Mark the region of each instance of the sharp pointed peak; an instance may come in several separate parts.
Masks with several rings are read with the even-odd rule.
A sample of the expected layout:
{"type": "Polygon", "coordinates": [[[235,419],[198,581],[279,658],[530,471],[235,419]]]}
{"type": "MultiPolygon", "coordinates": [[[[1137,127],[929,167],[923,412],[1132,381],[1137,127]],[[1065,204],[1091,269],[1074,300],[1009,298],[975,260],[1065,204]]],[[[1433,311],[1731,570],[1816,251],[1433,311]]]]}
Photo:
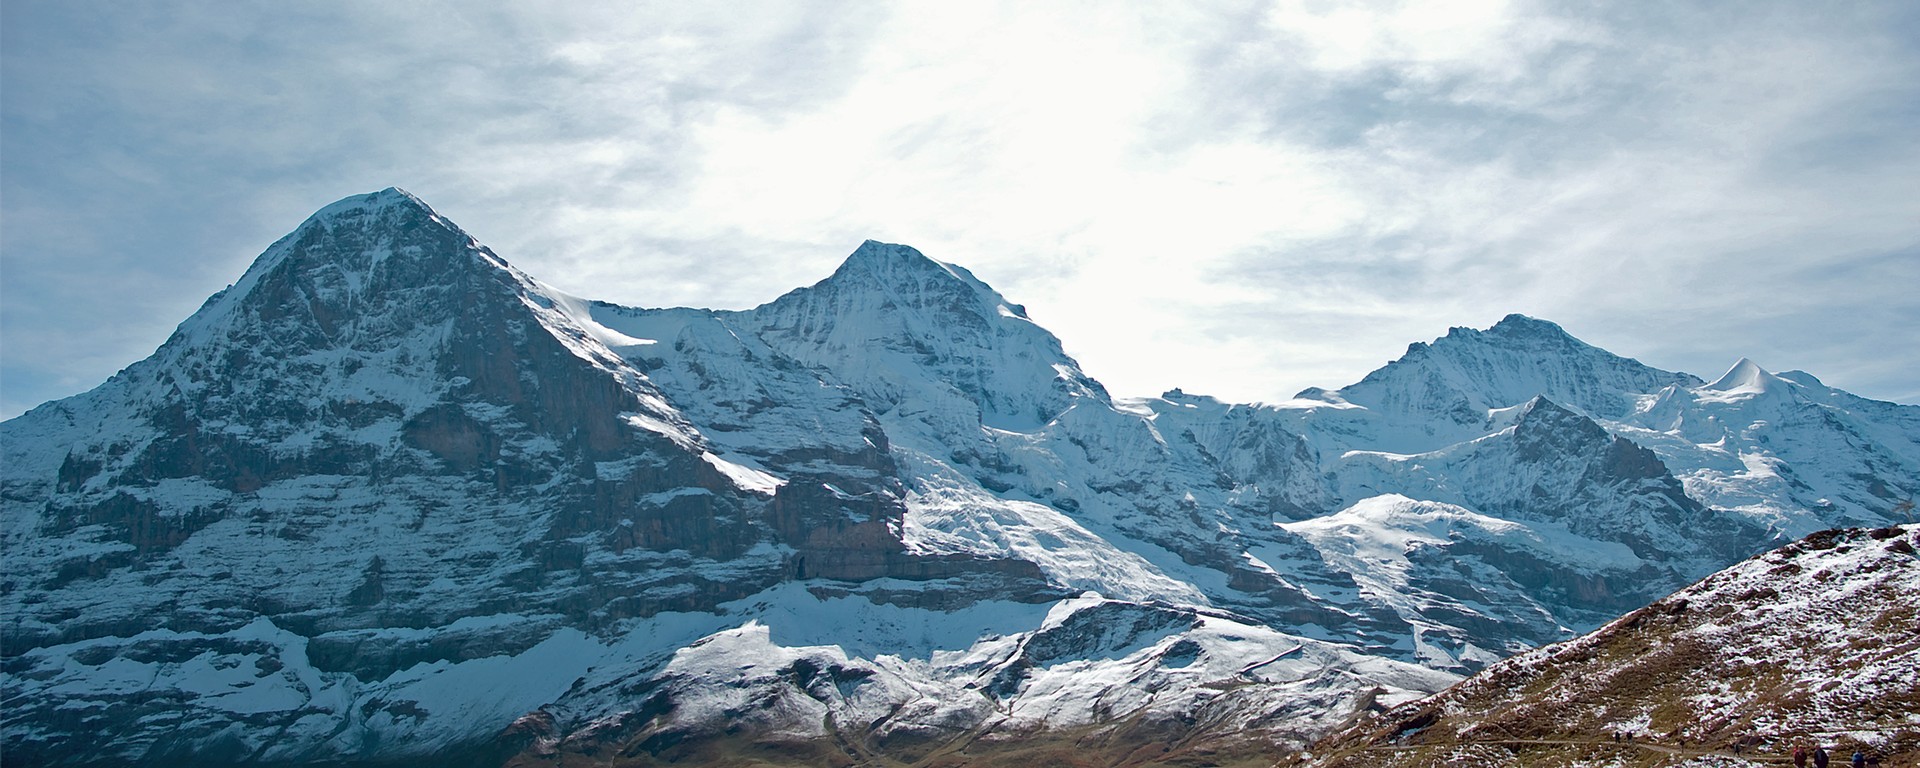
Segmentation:
{"type": "Polygon", "coordinates": [[[341,218],[392,209],[415,209],[435,218],[439,215],[426,203],[418,197],[400,187],[387,187],[374,192],[348,196],[321,208],[310,217],[315,220],[341,218]]]}
{"type": "Polygon", "coordinates": [[[1523,404],[1520,408],[1520,413],[1523,418],[1539,415],[1568,416],[1578,415],[1573,411],[1553,401],[1543,394],[1537,394],[1523,404]]]}
{"type": "Polygon", "coordinates": [[[825,280],[817,287],[830,285],[842,288],[854,287],[860,290],[879,289],[893,292],[907,286],[935,287],[944,286],[943,290],[975,293],[992,302],[1005,305],[1018,316],[1024,317],[1024,309],[1008,304],[999,294],[964,267],[930,258],[912,246],[870,240],[865,241],[825,280]]]}
{"type": "Polygon", "coordinates": [[[463,279],[467,276],[498,276],[517,290],[531,290],[532,282],[451,222],[436,214],[423,200],[395,186],[374,192],[349,196],[317,210],[291,232],[267,248],[232,285],[210,297],[202,307],[182,323],[167,344],[189,346],[224,336],[237,326],[295,318],[278,331],[312,344],[328,343],[382,296],[408,296],[403,301],[419,301],[419,297],[403,292],[427,286],[448,290],[464,290],[470,299],[480,283],[463,279]]]}
{"type": "Polygon", "coordinates": [[[394,259],[410,262],[441,262],[453,269],[482,264],[491,269],[512,269],[454,223],[438,214],[423,200],[399,187],[388,187],[378,191],[348,196],[317,210],[292,231],[262,253],[236,283],[208,302],[210,307],[224,294],[244,295],[254,291],[269,274],[284,270],[303,270],[321,264],[363,277],[370,274],[375,265],[394,259]],[[394,248],[397,243],[407,243],[407,248],[394,248]]]}
{"type": "Polygon", "coordinates": [[[1702,388],[1721,392],[1742,391],[1764,392],[1780,379],[1746,357],[1742,357],[1721,377],[1702,388]]]}
{"type": "Polygon", "coordinates": [[[835,277],[861,275],[887,276],[902,273],[928,273],[943,272],[957,278],[971,279],[971,274],[955,266],[934,260],[912,246],[868,239],[852,252],[834,273],[835,277]]]}
{"type": "Polygon", "coordinates": [[[1750,377],[1766,371],[1749,358],[1743,356],[1736,361],[1720,379],[1724,380],[1732,377],[1750,377]]]}
{"type": "Polygon", "coordinates": [[[1559,439],[1574,435],[1578,435],[1595,440],[1606,440],[1609,433],[1583,411],[1556,402],[1543,395],[1537,395],[1519,407],[1511,422],[1517,437],[1535,439],[1541,436],[1556,436],[1549,439],[1559,439]]]}

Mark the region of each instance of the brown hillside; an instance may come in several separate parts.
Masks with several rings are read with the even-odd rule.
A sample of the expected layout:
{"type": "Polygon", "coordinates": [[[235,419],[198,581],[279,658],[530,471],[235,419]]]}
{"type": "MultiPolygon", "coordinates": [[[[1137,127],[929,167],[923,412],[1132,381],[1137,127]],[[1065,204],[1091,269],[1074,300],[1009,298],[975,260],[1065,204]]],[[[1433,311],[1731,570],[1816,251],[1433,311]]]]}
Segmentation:
{"type": "Polygon", "coordinates": [[[1509,659],[1435,696],[1402,706],[1343,730],[1280,764],[1322,767],[1399,767],[1475,765],[1577,766],[1758,765],[1783,763],[1793,746],[1825,744],[1841,766],[1856,748],[1882,766],[1920,766],[1920,555],[1920,525],[1877,529],[1829,530],[1741,563],[1582,637],[1509,659]]]}

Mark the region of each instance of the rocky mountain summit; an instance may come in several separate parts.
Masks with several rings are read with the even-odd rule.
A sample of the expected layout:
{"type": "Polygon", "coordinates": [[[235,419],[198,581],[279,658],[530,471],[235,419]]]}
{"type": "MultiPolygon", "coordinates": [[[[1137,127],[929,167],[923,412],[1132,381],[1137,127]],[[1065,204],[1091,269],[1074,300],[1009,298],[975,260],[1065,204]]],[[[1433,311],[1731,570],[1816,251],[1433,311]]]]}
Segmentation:
{"type": "Polygon", "coordinates": [[[1501,662],[1436,696],[1399,707],[1330,738],[1294,763],[1318,766],[1445,766],[1464,764],[1668,765],[1717,753],[1718,765],[1763,765],[1777,762],[1797,747],[1825,746],[1843,757],[1858,749],[1882,765],[1910,765],[1920,758],[1920,554],[1920,527],[1827,530],[1736,565],[1575,640],[1552,645],[1501,662]]]}
{"type": "Polygon", "coordinates": [[[1348,387],[1270,405],[1230,404],[1177,391],[1152,399],[1114,399],[1019,307],[964,270],[903,246],[866,242],[832,276],[749,311],[632,308],[570,296],[523,274],[412,195],[393,188],[327,206],[267,250],[235,284],[209,300],[157,351],[88,393],[46,404],[0,426],[0,594],[7,707],[0,721],[8,764],[290,764],[317,761],[499,762],[719,760],[766,748],[830,765],[873,758],[964,762],[1050,733],[1110,746],[1110,760],[1216,760],[1235,749],[1304,744],[1358,712],[1415,699],[1508,655],[1576,635],[1786,538],[1838,524],[1891,524],[1920,486],[1920,408],[1860,399],[1796,372],[1773,375],[1745,362],[1715,382],[1654,369],[1578,342],[1550,323],[1514,315],[1486,332],[1458,329],[1348,387]]]}

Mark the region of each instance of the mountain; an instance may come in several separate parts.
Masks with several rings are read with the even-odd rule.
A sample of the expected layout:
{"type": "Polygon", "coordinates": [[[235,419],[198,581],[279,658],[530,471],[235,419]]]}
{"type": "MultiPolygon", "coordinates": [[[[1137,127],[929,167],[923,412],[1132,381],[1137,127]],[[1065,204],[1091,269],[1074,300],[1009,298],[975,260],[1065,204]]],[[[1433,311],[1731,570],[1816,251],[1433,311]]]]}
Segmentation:
{"type": "Polygon", "coordinates": [[[1484,331],[1456,327],[1435,342],[1410,344],[1406,354],[1350,386],[1334,391],[1308,389],[1295,397],[1358,406],[1400,428],[1362,435],[1371,449],[1410,453],[1437,448],[1486,433],[1491,412],[1521,404],[1539,395],[1596,418],[1616,419],[1634,411],[1638,394],[1701,384],[1696,376],[1659,370],[1580,342],[1554,323],[1514,314],[1484,331]]]}
{"type": "MultiPolygon", "coordinates": [[[[1102,706],[1083,698],[1036,710],[1011,703],[1063,664],[1107,663],[1174,670],[1153,689],[1169,701],[1213,699],[1226,679],[1250,684],[1269,699],[1340,700],[1356,696],[1335,669],[1412,695],[1451,677],[1288,635],[1204,605],[1189,588],[1037,503],[1017,507],[1024,526],[1003,546],[965,546],[956,528],[930,533],[905,502],[930,482],[916,471],[924,453],[895,449],[876,414],[964,397],[1011,414],[1024,389],[958,390],[867,405],[860,390],[769,346],[752,317],[685,310],[629,310],[569,297],[521,274],[416,198],[392,189],[329,205],[266,251],[236,284],[213,298],[155,353],[89,393],[42,406],[4,425],[5,572],[5,754],[28,763],[273,763],[344,759],[470,762],[521,715],[547,711],[569,732],[640,707],[683,675],[721,675],[748,693],[763,681],[732,666],[689,673],[686,656],[702,639],[755,636],[788,648],[851,647],[862,670],[889,663],[901,671],[860,686],[930,708],[926,724],[996,716],[995,723],[1060,723],[1075,706],[1084,722],[1140,714],[1152,697],[1136,694],[1102,706]],[[1053,630],[1110,611],[1138,611],[1141,630],[1114,640],[1053,630]],[[1237,676],[1280,646],[1304,649],[1267,683],[1237,676]],[[964,663],[934,662],[954,653],[990,654],[964,663]],[[1027,638],[1043,636],[1048,653],[1024,652],[1027,638]],[[1092,584],[1113,598],[1079,596],[1092,584]]],[[[1085,385],[1031,401],[1104,395],[1085,385]]],[[[865,291],[886,286],[870,273],[852,282],[865,291]]],[[[914,732],[902,718],[885,731],[914,732]]]]}
{"type": "Polygon", "coordinates": [[[1175,390],[1157,398],[1115,398],[1078,367],[1057,338],[968,271],[899,245],[865,242],[830,277],[749,311],[633,308],[571,296],[524,275],[415,197],[392,188],[329,205],[273,246],[154,353],[93,390],[0,424],[0,599],[9,705],[0,722],[7,759],[49,764],[495,763],[722,761],[774,753],[821,763],[1032,759],[1051,748],[1109,762],[1216,761],[1310,741],[1359,712],[1417,698],[1509,655],[1583,632],[1813,525],[1895,521],[1920,482],[1920,408],[1855,398],[1802,373],[1768,374],[1749,363],[1716,382],[1650,368],[1581,343],[1548,322],[1513,316],[1488,331],[1456,330],[1351,386],[1272,405],[1232,404],[1175,390]]]}
{"type": "Polygon", "coordinates": [[[740,317],[766,341],[796,361],[826,369],[851,386],[876,413],[922,413],[917,418],[939,433],[977,432],[980,426],[1027,433],[1049,422],[1083,398],[1106,399],[1104,388],[1080,371],[1053,335],[1029,321],[1022,306],[1009,302],[963,268],[931,260],[910,247],[866,241],[830,277],[813,286],[793,291],[740,317]]]}
{"type": "Polygon", "coordinates": [[[1416,343],[1400,358],[1345,389],[1310,389],[1278,407],[1296,413],[1296,430],[1314,439],[1322,453],[1354,451],[1423,454],[1477,438],[1508,425],[1516,409],[1538,395],[1654,452],[1684,486],[1688,496],[1708,506],[1731,511],[1782,536],[1797,537],[1831,525],[1880,525],[1900,520],[1890,510],[1920,493],[1920,408],[1865,399],[1828,387],[1806,372],[1774,375],[1744,357],[1711,384],[1689,374],[1662,371],[1581,343],[1552,323],[1512,314],[1485,332],[1457,327],[1433,343],[1416,343]]]}
{"type": "Polygon", "coordinates": [[[1920,755],[1920,555],[1920,527],[1826,530],[1739,564],[1572,641],[1551,645],[1501,662],[1434,697],[1401,706],[1328,738],[1292,764],[1320,766],[1435,766],[1460,764],[1665,765],[1710,752],[1722,753],[1715,765],[1758,765],[1778,762],[1796,746],[1825,745],[1843,758],[1858,748],[1882,765],[1909,765],[1920,755]]]}
{"type": "Polygon", "coordinates": [[[1832,525],[1875,526],[1903,520],[1890,510],[1920,493],[1920,408],[1868,400],[1826,386],[1813,376],[1797,371],[1775,376],[1743,358],[1716,382],[1698,387],[1665,389],[1644,395],[1639,410],[1612,425],[1617,432],[1652,449],[1676,468],[1690,495],[1710,505],[1726,507],[1794,536],[1832,525]]]}
{"type": "Polygon", "coordinates": [[[756,549],[764,536],[747,516],[769,491],[717,456],[641,375],[569,314],[568,306],[404,192],[389,190],[329,205],[264,253],[236,284],[210,300],[155,353],[88,394],[39,407],[6,425],[7,670],[29,703],[6,711],[8,756],[52,761],[291,760],[314,753],[376,753],[384,741],[425,751],[493,734],[497,725],[549,700],[590,663],[581,650],[599,627],[626,617],[707,607],[781,581],[784,555],[756,549]],[[446,697],[439,689],[493,679],[520,681],[498,695],[446,697]],[[76,729],[122,733],[112,741],[73,742],[76,729]]]}

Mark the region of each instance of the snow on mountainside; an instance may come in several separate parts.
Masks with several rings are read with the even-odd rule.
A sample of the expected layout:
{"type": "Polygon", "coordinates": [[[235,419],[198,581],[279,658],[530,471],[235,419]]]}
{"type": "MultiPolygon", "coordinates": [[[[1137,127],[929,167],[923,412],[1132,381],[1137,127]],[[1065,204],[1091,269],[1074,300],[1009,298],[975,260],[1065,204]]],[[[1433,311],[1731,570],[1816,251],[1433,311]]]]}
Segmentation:
{"type": "MultiPolygon", "coordinates": [[[[1774,376],[1745,360],[1714,383],[1651,368],[1580,343],[1550,323],[1512,315],[1486,332],[1457,329],[1341,391],[1310,391],[1277,406],[1318,455],[1336,504],[1351,505],[1385,494],[1458,505],[1473,512],[1532,527],[1560,524],[1592,541],[1566,540],[1566,550],[1546,559],[1515,548],[1487,554],[1485,545],[1413,537],[1413,549],[1462,577],[1484,562],[1496,565],[1463,583],[1514,583],[1532,602],[1462,594],[1437,572],[1431,585],[1413,581],[1391,601],[1419,605],[1424,617],[1466,611],[1450,628],[1422,628],[1422,637],[1452,635],[1460,653],[1483,658],[1484,642],[1504,634],[1470,630],[1475,620],[1497,617],[1506,636],[1536,643],[1584,629],[1778,541],[1832,525],[1883,525],[1908,519],[1901,510],[1920,490],[1920,407],[1870,401],[1825,387],[1808,375],[1774,376]],[[1626,544],[1640,562],[1599,569],[1562,567],[1598,544],[1626,544]]],[[[1441,665],[1446,658],[1423,646],[1417,657],[1441,665]]],[[[1475,540],[1471,529],[1448,536],[1475,540]]]]}
{"type": "Polygon", "coordinates": [[[1080,397],[1106,398],[1102,387],[1079,371],[1052,335],[1026,318],[1024,307],[1009,302],[960,267],[931,260],[910,247],[866,241],[830,277],[813,286],[794,291],[746,315],[762,337],[798,361],[829,369],[854,386],[877,412],[916,414],[935,430],[976,430],[981,426],[1012,431],[1030,431],[1052,420],[1080,397]]]}
{"type": "MultiPolygon", "coordinates": [[[[1297,395],[1296,400],[1358,405],[1394,428],[1356,432],[1350,437],[1370,449],[1407,453],[1430,450],[1484,434],[1495,424],[1489,415],[1542,396],[1596,418],[1616,418],[1632,411],[1639,393],[1656,392],[1667,386],[1688,387],[1701,382],[1689,374],[1662,371],[1585,344],[1552,323],[1515,314],[1484,331],[1457,327],[1435,342],[1411,344],[1404,356],[1367,375],[1361,382],[1335,391],[1310,389],[1297,395]]],[[[1328,432],[1346,436],[1330,423],[1328,432]]]]}
{"type": "MultiPolygon", "coordinates": [[[[985,402],[981,415],[1036,419],[1097,388],[1069,378],[1052,394],[1033,394],[986,374],[1008,368],[982,358],[972,385],[866,404],[880,390],[850,386],[768,345],[745,316],[687,310],[629,310],[568,297],[525,277],[410,195],[389,189],[328,206],[268,250],[236,285],[209,301],[163,348],[92,392],[41,407],[4,425],[5,667],[10,703],[1,719],[8,758],[40,763],[271,763],[326,759],[471,761],[513,720],[532,711],[557,713],[556,728],[589,728],[648,700],[632,688],[667,685],[686,669],[676,650],[756,622],[798,648],[833,641],[873,664],[967,652],[981,642],[1043,634],[1051,606],[1091,585],[1114,597],[1199,602],[1196,590],[1043,504],[995,498],[964,477],[923,465],[953,452],[926,440],[954,424],[912,420],[891,425],[918,447],[897,449],[875,413],[900,415],[902,403],[985,402]],[[870,630],[866,643],[803,628],[834,612],[870,630]],[[942,512],[976,516],[971,498],[1000,504],[973,528],[928,528],[942,512]]],[[[1002,658],[1007,666],[915,666],[905,678],[941,722],[1048,685],[1051,668],[1115,650],[1058,641],[1047,658],[1002,658]],[[986,699],[934,696],[982,674],[995,682],[986,699]]],[[[1191,633],[1216,662],[1166,679],[1174,689],[1221,684],[1219,670],[1250,665],[1288,637],[1238,618],[1245,631],[1201,638],[1190,609],[1123,603],[1162,617],[1154,642],[1170,648],[1191,633]]],[[[1314,655],[1313,680],[1375,679],[1399,695],[1433,688],[1447,676],[1333,649],[1314,655]]],[[[1273,699],[1342,708],[1366,686],[1249,681],[1273,699]]],[[[1101,706],[1070,689],[1051,712],[1085,709],[1079,723],[1133,717],[1152,697],[1121,697],[1101,706]]],[[[1050,335],[1033,328],[1039,354],[1058,354],[1050,335]]],[[[964,336],[983,357],[1001,341],[964,336]]],[[[973,298],[986,289],[942,269],[973,298]]],[[[1068,603],[1070,615],[1105,602],[1068,603]]],[[[1131,660],[1152,668],[1165,653],[1131,660]]]]}
{"type": "Polygon", "coordinates": [[[1778,376],[1743,358],[1711,384],[1688,374],[1662,371],[1581,343],[1551,323],[1512,314],[1487,331],[1457,328],[1430,344],[1412,344],[1407,354],[1349,387],[1336,391],[1309,390],[1278,406],[1295,414],[1295,425],[1324,454],[1354,451],[1420,454],[1477,438],[1506,427],[1518,407],[1537,395],[1591,419],[1608,431],[1651,449],[1684,485],[1689,496],[1708,506],[1736,511],[1751,524],[1773,528],[1780,536],[1798,536],[1833,524],[1876,525],[1900,521],[1890,510],[1920,493],[1920,407],[1868,400],[1828,387],[1802,371],[1778,376]]]}
{"type": "Polygon", "coordinates": [[[710,636],[678,651],[661,673],[642,680],[608,681],[603,695],[619,696],[631,711],[572,729],[556,728],[553,717],[527,723],[505,743],[520,750],[513,765],[666,764],[741,764],[753,755],[779,765],[842,765],[886,761],[992,765],[1061,731],[1104,765],[1144,750],[1156,760],[1176,760],[1182,742],[1205,741],[1199,760],[1225,749],[1264,753],[1277,742],[1301,747],[1312,734],[1324,733],[1358,708],[1390,706],[1454,681],[1449,675],[1363,655],[1331,643],[1301,639],[1218,613],[1111,601],[1087,596],[1054,604],[1035,625],[1026,610],[995,606],[937,621],[974,628],[970,615],[1031,629],[1007,636],[987,634],[964,650],[862,655],[866,645],[902,649],[884,633],[919,620],[862,600],[828,600],[788,629],[755,623],[710,636]]]}
{"type": "Polygon", "coordinates": [[[631,308],[564,295],[520,273],[412,196],[391,189],[329,205],[275,245],[156,352],[99,387],[0,424],[6,711],[0,718],[8,760],[163,764],[436,759],[455,764],[733,759],[769,748],[829,765],[899,755],[987,761],[1038,756],[1044,730],[1122,760],[1217,760],[1229,744],[1303,743],[1358,711],[1415,697],[1507,655],[1586,630],[1802,529],[1849,521],[1890,522],[1920,483],[1920,408],[1858,399],[1802,373],[1771,375],[1747,363],[1711,385],[1593,349],[1546,322],[1515,316],[1484,332],[1459,329],[1348,387],[1268,407],[1180,393],[1116,401],[1017,306],[966,271],[897,245],[866,242],[829,278],[748,311],[631,308]]]}
{"type": "Polygon", "coordinates": [[[1620,434],[1648,446],[1676,467],[1690,494],[1708,504],[1737,510],[1750,518],[1794,536],[1831,525],[1878,525],[1902,520],[1888,511],[1920,493],[1920,408],[1868,400],[1825,386],[1806,373],[1775,376],[1744,358],[1713,384],[1689,389],[1671,388],[1644,395],[1639,410],[1608,425],[1620,434]]]}
{"type": "Polygon", "coordinates": [[[1881,765],[1910,765],[1920,754],[1920,528],[1911,526],[1825,531],[1734,566],[1583,637],[1536,650],[1502,662],[1432,698],[1402,706],[1327,739],[1296,764],[1318,766],[1436,766],[1468,763],[1589,766],[1696,764],[1707,753],[1720,753],[1720,766],[1780,763],[1795,746],[1825,745],[1843,757],[1857,748],[1881,765]],[[1747,760],[1728,755],[1736,745],[1747,760]]]}
{"type": "Polygon", "coordinates": [[[311,756],[431,751],[492,735],[498,723],[548,701],[591,664],[592,633],[625,617],[705,607],[779,581],[785,565],[746,513],[764,504],[761,489],[741,486],[643,376],[569,317],[557,300],[412,197],[393,189],[329,205],[266,252],[237,284],[211,300],[156,353],[88,394],[42,406],[5,425],[6,647],[11,703],[4,715],[8,756],[44,761],[296,760],[311,756]],[[97,731],[120,734],[108,742],[74,738],[97,731]],[[521,680],[508,691],[486,693],[497,680],[521,680]]]}

